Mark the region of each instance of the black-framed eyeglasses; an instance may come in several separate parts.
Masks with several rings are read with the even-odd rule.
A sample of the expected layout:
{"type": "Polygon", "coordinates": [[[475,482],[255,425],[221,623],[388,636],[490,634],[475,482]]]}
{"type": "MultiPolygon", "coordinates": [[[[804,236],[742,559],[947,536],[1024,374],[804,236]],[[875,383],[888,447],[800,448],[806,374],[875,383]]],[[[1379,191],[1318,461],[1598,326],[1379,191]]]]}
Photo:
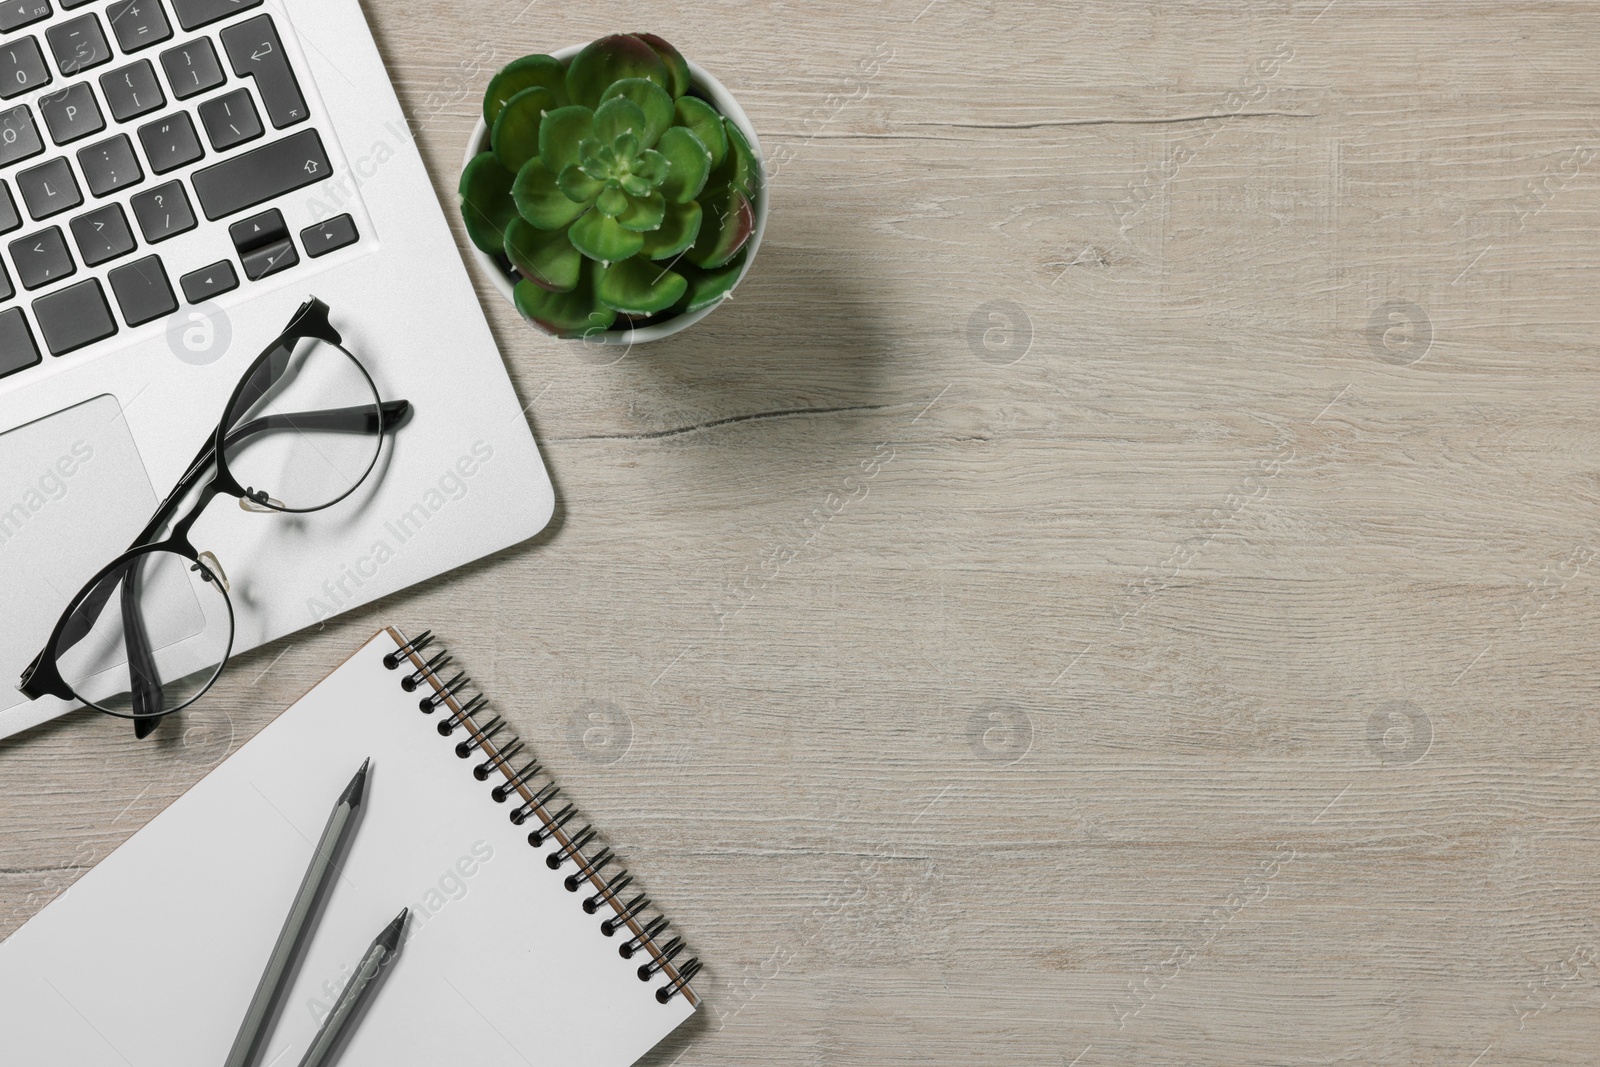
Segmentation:
{"type": "Polygon", "coordinates": [[[328,307],[314,297],[302,305],[286,327],[250,365],[235,388],[219,423],[188,469],[129,548],[92,577],[66,607],[44,647],[23,673],[19,689],[31,699],[49,695],[80,702],[110,714],[135,720],[136,735],[146,737],[162,717],[190,705],[211,687],[226,663],[234,636],[234,616],[226,575],[214,554],[197,551],[188,536],[192,527],[216,495],[232,495],[248,511],[306,513],[329,507],[353,493],[377,465],[384,433],[403,423],[412,408],[407,400],[382,401],[370,376],[329,321],[328,307]],[[179,508],[198,489],[192,506],[174,521],[179,508]],[[171,522],[167,538],[155,538],[171,522]]]}

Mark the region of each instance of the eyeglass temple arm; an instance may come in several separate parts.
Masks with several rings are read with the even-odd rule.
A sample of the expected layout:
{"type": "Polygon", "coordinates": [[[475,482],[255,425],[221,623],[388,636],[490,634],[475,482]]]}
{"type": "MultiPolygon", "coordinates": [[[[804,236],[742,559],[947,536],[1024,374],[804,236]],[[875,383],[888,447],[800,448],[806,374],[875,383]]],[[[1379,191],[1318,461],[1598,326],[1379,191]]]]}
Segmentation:
{"type": "Polygon", "coordinates": [[[156,728],[165,705],[148,633],[138,608],[135,567],[130,567],[121,584],[121,604],[124,639],[130,678],[130,692],[136,737],[142,739],[156,728]]]}
{"type": "Polygon", "coordinates": [[[272,430],[287,429],[367,434],[377,434],[396,427],[410,414],[411,406],[408,400],[396,400],[381,403],[376,414],[369,405],[265,416],[240,425],[228,435],[225,444],[231,446],[246,437],[272,430]]]}
{"type": "MultiPolygon", "coordinates": [[[[120,576],[106,575],[69,617],[54,647],[59,651],[67,651],[74,647],[89,634],[114,591],[121,590],[123,597],[122,606],[126,616],[131,603],[127,593],[131,586],[130,577],[133,564],[129,562],[123,566],[120,576]]],[[[22,691],[33,698],[45,694],[31,690],[29,683],[37,667],[51,649],[48,645],[34,659],[24,673],[22,691]]],[[[142,642],[148,646],[147,638],[142,642]]],[[[134,653],[130,647],[130,657],[134,653]]]]}

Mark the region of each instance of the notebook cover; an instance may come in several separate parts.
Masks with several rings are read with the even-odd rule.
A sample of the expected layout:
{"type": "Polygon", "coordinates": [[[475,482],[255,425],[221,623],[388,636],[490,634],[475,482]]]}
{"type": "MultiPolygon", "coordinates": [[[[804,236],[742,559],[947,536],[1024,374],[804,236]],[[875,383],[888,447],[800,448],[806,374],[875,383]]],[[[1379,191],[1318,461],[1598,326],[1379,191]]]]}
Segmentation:
{"type": "Polygon", "coordinates": [[[447,739],[436,730],[440,714],[425,715],[382,660],[398,641],[386,630],[0,945],[0,1063],[57,1063],[83,1067],[213,1067],[225,1057],[332,805],[363,760],[373,758],[360,822],[262,1062],[277,1067],[296,1064],[363,949],[403,906],[413,913],[407,943],[340,1062],[342,1066],[460,1063],[580,1063],[594,1067],[627,1067],[693,1013],[692,995],[657,1002],[661,976],[644,983],[636,973],[643,954],[627,961],[599,927],[609,908],[590,916],[563,883],[573,864],[553,872],[544,861],[554,846],[530,847],[525,833],[489,795],[496,778],[480,783],[454,749],[464,732],[447,739]]]}

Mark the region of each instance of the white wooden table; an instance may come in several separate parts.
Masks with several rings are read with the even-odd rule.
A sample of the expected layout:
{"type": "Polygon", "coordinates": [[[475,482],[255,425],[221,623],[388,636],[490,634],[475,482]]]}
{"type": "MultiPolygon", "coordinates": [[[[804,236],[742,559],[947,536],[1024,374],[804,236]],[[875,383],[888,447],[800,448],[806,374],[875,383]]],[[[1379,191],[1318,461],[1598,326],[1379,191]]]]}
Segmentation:
{"type": "Polygon", "coordinates": [[[1596,786],[1600,508],[1595,282],[1600,203],[1600,9],[1591,4],[1367,2],[1142,4],[929,0],[561,5],[551,0],[368,0],[366,5],[442,196],[450,197],[483,84],[502,62],[623,29],[658,31],[723,79],[754,119],[775,172],[767,243],[734,302],[685,335],[609,362],[535,334],[479,279],[490,316],[558,487],[557,520],[535,541],[239,659],[206,702],[144,744],[112,720],[73,716],[0,744],[0,933],[8,933],[257,730],[382,623],[438,630],[612,839],[705,961],[703,1014],[652,1057],[653,1064],[1591,1064],[1600,1045],[1600,787],[1596,786]]]}

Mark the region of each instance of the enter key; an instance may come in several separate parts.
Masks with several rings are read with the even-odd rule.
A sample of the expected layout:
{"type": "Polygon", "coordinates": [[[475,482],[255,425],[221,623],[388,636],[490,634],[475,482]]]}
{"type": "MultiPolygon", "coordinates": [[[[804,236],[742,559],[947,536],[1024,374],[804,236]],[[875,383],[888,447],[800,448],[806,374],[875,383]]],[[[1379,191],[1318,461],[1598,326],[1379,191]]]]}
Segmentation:
{"type": "Polygon", "coordinates": [[[274,128],[282,129],[308,118],[308,108],[270,15],[262,15],[224,29],[220,36],[235,73],[239,77],[253,77],[274,128]]]}

